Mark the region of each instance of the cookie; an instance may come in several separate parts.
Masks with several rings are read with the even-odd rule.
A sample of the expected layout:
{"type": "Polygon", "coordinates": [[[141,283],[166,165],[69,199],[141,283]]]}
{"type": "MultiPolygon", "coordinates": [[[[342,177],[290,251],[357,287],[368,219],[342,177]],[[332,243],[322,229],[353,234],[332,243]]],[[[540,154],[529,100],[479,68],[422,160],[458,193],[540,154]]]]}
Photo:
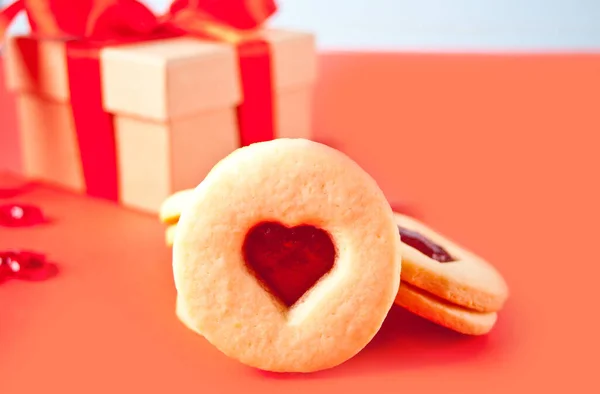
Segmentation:
{"type": "Polygon", "coordinates": [[[497,321],[497,312],[480,312],[467,309],[450,303],[442,299],[427,293],[407,283],[403,282],[400,287],[396,300],[396,303],[411,312],[435,323],[463,334],[470,335],[483,335],[489,333],[497,321]]]}
{"type": "Polygon", "coordinates": [[[392,211],[377,183],[352,160],[332,147],[302,139],[277,139],[240,148],[218,163],[191,195],[189,205],[181,214],[173,247],[173,268],[178,300],[177,313],[187,326],[204,337],[224,354],[252,367],[275,372],[309,372],[331,368],[351,358],[367,345],[378,331],[397,295],[401,273],[400,240],[392,211]]]}
{"type": "Polygon", "coordinates": [[[187,309],[184,304],[184,302],[179,295],[176,299],[176,304],[175,308],[176,312],[176,315],[181,322],[182,322],[184,326],[200,335],[202,334],[198,331],[198,330],[194,328],[193,324],[191,323],[187,313],[187,309]]]}
{"type": "Polygon", "coordinates": [[[160,221],[166,224],[175,224],[178,222],[181,212],[188,204],[194,189],[185,189],[177,192],[168,197],[162,204],[159,211],[159,217],[160,221]]]}
{"type": "Polygon", "coordinates": [[[478,327],[472,326],[470,331],[480,333],[489,331],[496,320],[490,316],[501,310],[509,294],[507,285],[500,273],[489,263],[482,258],[451,241],[415,219],[402,214],[394,213],[401,239],[401,251],[403,262],[403,269],[401,274],[402,286],[408,285],[404,291],[400,291],[395,302],[420,315],[424,315],[426,311],[418,311],[420,307],[426,308],[428,315],[424,316],[441,324],[440,319],[444,316],[456,323],[445,323],[462,332],[469,331],[460,326],[472,322],[478,327]]]}

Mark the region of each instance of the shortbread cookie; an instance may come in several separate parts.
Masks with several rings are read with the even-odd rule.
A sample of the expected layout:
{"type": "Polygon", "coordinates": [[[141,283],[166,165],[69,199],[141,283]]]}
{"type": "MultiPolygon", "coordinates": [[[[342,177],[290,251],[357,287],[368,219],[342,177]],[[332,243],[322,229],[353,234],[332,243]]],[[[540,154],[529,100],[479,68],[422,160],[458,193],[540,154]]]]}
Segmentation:
{"type": "Polygon", "coordinates": [[[184,326],[200,335],[202,335],[192,324],[188,315],[187,309],[181,297],[177,296],[175,309],[176,311],[176,315],[181,322],[182,322],[184,326]]]}
{"type": "Polygon", "coordinates": [[[488,333],[496,323],[497,317],[497,312],[481,312],[470,310],[448,302],[440,298],[427,293],[405,282],[402,282],[396,299],[396,303],[413,313],[440,325],[461,333],[469,335],[483,335],[488,333]]]}
{"type": "Polygon", "coordinates": [[[500,273],[490,264],[480,257],[456,244],[415,219],[396,213],[396,222],[399,227],[402,241],[401,252],[403,261],[402,282],[406,282],[420,289],[454,304],[473,310],[483,312],[495,312],[501,309],[509,294],[507,285],[500,273]],[[406,236],[402,236],[403,231],[406,236]]]}
{"type": "Polygon", "coordinates": [[[160,208],[159,213],[159,217],[160,221],[166,224],[175,224],[178,222],[181,212],[189,203],[192,194],[194,189],[185,189],[177,192],[168,197],[163,203],[160,208]]]}
{"type": "Polygon", "coordinates": [[[333,148],[303,139],[277,139],[240,148],[218,163],[191,195],[190,204],[181,214],[173,247],[173,268],[178,297],[178,314],[185,324],[203,336],[226,355],[259,369],[283,372],[308,372],[331,368],[351,358],[367,345],[380,328],[397,295],[401,271],[400,240],[392,211],[377,183],[352,160],[333,148]],[[303,294],[299,294],[300,284],[309,284],[309,279],[316,283],[303,294]],[[331,261],[326,272],[323,261],[331,261]]]}

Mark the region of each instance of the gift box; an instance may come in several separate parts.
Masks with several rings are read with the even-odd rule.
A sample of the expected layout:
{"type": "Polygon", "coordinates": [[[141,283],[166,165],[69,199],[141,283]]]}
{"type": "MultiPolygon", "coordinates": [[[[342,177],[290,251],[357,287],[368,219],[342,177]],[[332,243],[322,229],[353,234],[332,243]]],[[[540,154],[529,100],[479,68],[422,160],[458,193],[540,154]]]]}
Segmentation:
{"type": "Polygon", "coordinates": [[[261,28],[244,35],[229,25],[206,18],[206,10],[200,13],[185,7],[184,24],[172,17],[168,26],[163,24],[132,37],[91,40],[85,37],[66,38],[35,35],[8,38],[5,58],[7,85],[16,92],[25,175],[75,191],[113,200],[132,208],[155,213],[167,196],[176,191],[195,187],[219,160],[240,146],[275,138],[288,137],[311,138],[311,94],[316,72],[316,54],[314,37],[307,33],[261,28]],[[206,27],[220,27],[216,34],[206,27]]]}
{"type": "Polygon", "coordinates": [[[64,41],[54,40],[40,41],[24,37],[11,39],[7,41],[5,57],[5,75],[7,87],[11,90],[17,92],[17,108],[22,154],[22,169],[26,177],[40,180],[78,192],[85,192],[85,183],[79,153],[76,131],[69,101],[70,97],[66,60],[66,45],[64,41]]]}
{"type": "Polygon", "coordinates": [[[196,186],[216,162],[239,146],[276,137],[295,137],[310,138],[310,94],[315,72],[315,54],[313,38],[310,34],[276,30],[265,30],[260,34],[271,47],[273,98],[259,98],[272,101],[273,111],[273,135],[251,135],[249,130],[240,129],[241,115],[236,110],[244,99],[240,85],[238,55],[232,45],[208,42],[186,37],[144,42],[101,50],[102,89],[105,109],[114,114],[119,180],[120,199],[126,205],[149,209],[156,208],[173,192],[196,186]]]}

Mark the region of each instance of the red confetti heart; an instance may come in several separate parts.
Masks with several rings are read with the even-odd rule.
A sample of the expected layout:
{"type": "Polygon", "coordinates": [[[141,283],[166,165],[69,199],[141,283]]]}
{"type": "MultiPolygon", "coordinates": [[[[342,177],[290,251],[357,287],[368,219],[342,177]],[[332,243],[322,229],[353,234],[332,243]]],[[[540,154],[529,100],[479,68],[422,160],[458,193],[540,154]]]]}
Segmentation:
{"type": "Polygon", "coordinates": [[[0,205],[0,226],[11,227],[28,227],[44,223],[46,220],[41,209],[34,205],[18,204],[7,204],[3,205],[0,205]]]}
{"type": "Polygon", "coordinates": [[[32,281],[40,281],[48,279],[56,275],[58,271],[56,265],[47,261],[46,256],[40,253],[22,250],[10,250],[6,251],[0,251],[0,280],[13,279],[32,281]]]}

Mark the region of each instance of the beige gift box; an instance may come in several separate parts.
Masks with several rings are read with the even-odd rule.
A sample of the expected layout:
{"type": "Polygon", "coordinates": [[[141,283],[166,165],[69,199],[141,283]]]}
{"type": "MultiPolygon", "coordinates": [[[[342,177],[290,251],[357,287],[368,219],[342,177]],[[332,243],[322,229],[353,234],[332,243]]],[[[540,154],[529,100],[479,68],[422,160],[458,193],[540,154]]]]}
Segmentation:
{"type": "MultiPolygon", "coordinates": [[[[237,107],[243,102],[237,49],[231,44],[210,41],[189,37],[180,37],[107,47],[99,51],[102,97],[104,112],[111,113],[116,145],[118,199],[123,205],[156,214],[162,202],[175,191],[196,187],[219,160],[240,146],[237,107]]],[[[7,81],[10,89],[17,91],[25,175],[79,192],[87,191],[70,98],[67,45],[65,41],[21,37],[10,39],[7,46],[7,81]]],[[[275,138],[286,137],[311,138],[311,94],[316,72],[316,54],[314,38],[311,34],[279,30],[263,30],[258,34],[269,44],[270,50],[275,138]]]]}
{"type": "Polygon", "coordinates": [[[17,106],[23,163],[22,168],[26,177],[52,184],[77,192],[85,192],[85,184],[79,152],[76,132],[70,105],[70,101],[65,42],[57,40],[34,40],[27,38],[15,37],[8,40],[6,47],[5,64],[7,88],[17,93],[17,106]]]}
{"type": "MultiPolygon", "coordinates": [[[[240,146],[236,108],[242,100],[237,53],[233,45],[206,41],[185,37],[133,44],[104,49],[101,54],[104,107],[114,115],[120,182],[120,198],[124,205],[155,212],[169,195],[176,191],[195,187],[218,161],[240,146]]],[[[260,34],[271,46],[274,95],[275,137],[311,138],[311,93],[316,71],[316,54],[313,35],[309,34],[277,30],[265,30],[260,34]]]]}

